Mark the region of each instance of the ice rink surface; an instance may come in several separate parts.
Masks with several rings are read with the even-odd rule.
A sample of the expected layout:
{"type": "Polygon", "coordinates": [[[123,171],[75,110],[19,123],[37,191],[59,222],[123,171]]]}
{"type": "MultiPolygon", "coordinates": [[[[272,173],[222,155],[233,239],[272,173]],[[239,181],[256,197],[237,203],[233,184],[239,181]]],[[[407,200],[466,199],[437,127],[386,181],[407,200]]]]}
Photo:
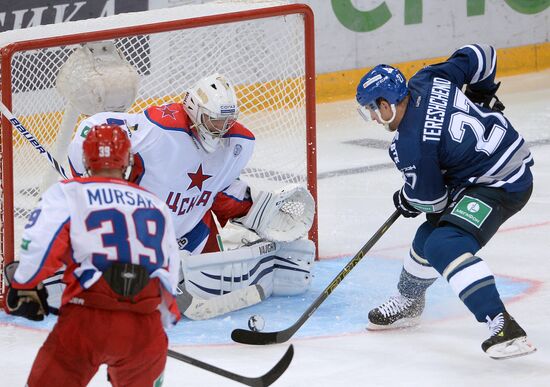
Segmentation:
{"type": "MultiPolygon", "coordinates": [[[[295,348],[295,356],[288,370],[273,386],[291,387],[421,386],[425,387],[546,386],[550,384],[550,227],[550,71],[504,78],[499,96],[506,106],[505,113],[530,144],[535,162],[533,170],[535,181],[534,194],[524,210],[508,221],[480,253],[497,276],[497,283],[509,311],[525,329],[538,350],[534,355],[503,361],[491,360],[480,350],[480,343],[489,336],[487,326],[478,323],[452,293],[446,283],[439,279],[430,290],[423,323],[415,329],[373,333],[365,330],[368,310],[394,293],[402,259],[408,251],[410,242],[421,219],[399,219],[291,340],[295,348]]],[[[261,305],[210,321],[200,322],[183,321],[169,333],[171,348],[228,370],[248,376],[258,376],[270,369],[284,352],[289,343],[263,347],[253,347],[232,343],[229,337],[231,330],[237,327],[244,328],[249,315],[259,313],[266,319],[266,331],[284,329],[292,324],[393,211],[391,195],[403,183],[387,154],[386,147],[393,136],[379,127],[363,122],[356,112],[355,102],[351,100],[317,105],[320,244],[321,260],[314,270],[314,286],[306,296],[291,298],[273,298],[261,305]]],[[[55,320],[51,318],[41,323],[29,323],[0,314],[0,386],[23,386],[35,355],[55,320]]],[[[169,358],[166,368],[164,386],[173,387],[236,386],[240,384],[169,358]]],[[[89,385],[108,386],[103,367],[89,385]]]]}

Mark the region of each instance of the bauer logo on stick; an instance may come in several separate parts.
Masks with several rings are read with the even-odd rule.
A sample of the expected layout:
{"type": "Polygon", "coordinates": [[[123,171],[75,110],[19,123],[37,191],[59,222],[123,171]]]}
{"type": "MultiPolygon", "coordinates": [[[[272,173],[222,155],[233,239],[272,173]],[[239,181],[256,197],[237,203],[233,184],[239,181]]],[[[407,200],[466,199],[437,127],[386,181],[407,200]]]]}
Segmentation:
{"type": "Polygon", "coordinates": [[[27,131],[19,121],[15,118],[12,118],[9,120],[16,129],[37,149],[41,153],[45,153],[46,151],[38,142],[32,134],[27,131]]]}

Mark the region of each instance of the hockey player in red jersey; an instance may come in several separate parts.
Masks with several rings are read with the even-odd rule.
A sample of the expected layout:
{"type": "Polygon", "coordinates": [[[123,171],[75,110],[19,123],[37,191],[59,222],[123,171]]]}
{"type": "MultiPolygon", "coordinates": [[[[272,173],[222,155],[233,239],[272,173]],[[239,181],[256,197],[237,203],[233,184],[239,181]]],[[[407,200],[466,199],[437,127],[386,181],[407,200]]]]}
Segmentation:
{"type": "Polygon", "coordinates": [[[131,161],[130,142],[125,132],[117,125],[93,126],[83,144],[83,165],[91,176],[61,181],[48,189],[31,215],[23,233],[19,261],[8,265],[6,272],[9,284],[5,304],[8,313],[40,321],[49,313],[47,292],[41,282],[61,267],[66,266],[62,281],[67,285],[63,293],[58,321],[38,353],[27,382],[27,386],[86,386],[101,364],[107,364],[110,382],[115,386],[161,386],[167,353],[167,338],[163,328],[174,324],[180,316],[175,300],[179,267],[179,255],[170,214],[165,204],[151,193],[122,178],[131,161]]]}
{"type": "Polygon", "coordinates": [[[69,147],[69,159],[73,175],[78,176],[85,172],[82,162],[81,145],[91,126],[106,123],[119,124],[126,130],[130,138],[135,156],[131,179],[153,193],[166,202],[172,216],[180,252],[183,258],[182,273],[186,283],[179,298],[180,309],[187,317],[195,319],[208,318],[253,304],[272,294],[298,294],[307,290],[311,280],[310,269],[315,253],[314,244],[305,238],[312,223],[315,203],[304,187],[286,187],[278,192],[255,191],[239,176],[253,154],[255,136],[237,120],[239,111],[237,98],[233,85],[222,75],[214,74],[201,79],[183,95],[183,102],[151,107],[138,114],[103,112],[89,117],[81,122],[69,147]],[[218,234],[214,216],[222,227],[230,220],[252,230],[262,238],[273,242],[262,242],[256,247],[243,249],[236,253],[219,252],[216,238],[218,234]],[[204,259],[198,256],[205,253],[218,254],[204,259]],[[202,302],[215,297],[217,305],[202,302]]]}

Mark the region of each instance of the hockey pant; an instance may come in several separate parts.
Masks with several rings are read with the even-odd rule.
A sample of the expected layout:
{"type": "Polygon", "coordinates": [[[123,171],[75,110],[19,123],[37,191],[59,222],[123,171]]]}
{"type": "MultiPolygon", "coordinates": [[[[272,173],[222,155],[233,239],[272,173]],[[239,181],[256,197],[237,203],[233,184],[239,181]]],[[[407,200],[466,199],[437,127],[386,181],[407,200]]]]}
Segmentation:
{"type": "Polygon", "coordinates": [[[73,387],[86,386],[102,364],[107,364],[109,377],[113,386],[149,387],[161,385],[166,361],[168,341],[158,311],[148,314],[88,308],[76,305],[69,304],[62,307],[58,321],[40,349],[32,367],[27,384],[30,387],[53,386],[73,387]]]}

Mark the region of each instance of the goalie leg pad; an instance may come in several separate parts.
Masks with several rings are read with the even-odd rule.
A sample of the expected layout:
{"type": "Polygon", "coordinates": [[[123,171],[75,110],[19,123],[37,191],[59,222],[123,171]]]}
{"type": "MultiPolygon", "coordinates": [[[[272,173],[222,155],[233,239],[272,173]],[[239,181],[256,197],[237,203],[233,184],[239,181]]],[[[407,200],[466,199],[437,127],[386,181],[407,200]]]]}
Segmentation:
{"type": "Polygon", "coordinates": [[[278,268],[273,275],[273,295],[280,296],[293,296],[305,293],[310,288],[311,284],[312,276],[310,272],[299,269],[291,269],[286,267],[284,268],[278,268]]]}
{"type": "MultiPolygon", "coordinates": [[[[204,300],[222,296],[231,292],[255,285],[261,286],[265,299],[272,294],[276,285],[278,295],[288,295],[301,294],[309,288],[311,281],[311,268],[315,255],[315,246],[313,242],[306,239],[302,239],[291,242],[261,243],[243,248],[224,252],[205,254],[201,256],[182,256],[183,261],[180,286],[184,285],[185,290],[193,297],[204,300]],[[261,251],[249,250],[257,246],[261,251]],[[202,260],[205,266],[199,265],[202,260]],[[224,264],[224,259],[229,262],[224,264]],[[241,261],[236,260],[240,256],[241,261]]],[[[181,300],[185,305],[184,309],[188,309],[191,300],[181,300]]]]}
{"type": "Polygon", "coordinates": [[[287,243],[281,243],[281,247],[278,252],[274,267],[273,284],[273,295],[282,296],[292,296],[301,294],[305,292],[310,288],[312,279],[311,271],[315,256],[315,246],[312,241],[305,239],[301,239],[296,241],[287,243]]]}
{"type": "Polygon", "coordinates": [[[207,299],[225,294],[251,285],[258,284],[264,289],[266,296],[271,296],[273,268],[275,260],[274,256],[263,257],[263,258],[247,260],[242,262],[216,266],[210,266],[194,269],[185,269],[184,273],[185,287],[189,293],[196,297],[207,299]]]}

